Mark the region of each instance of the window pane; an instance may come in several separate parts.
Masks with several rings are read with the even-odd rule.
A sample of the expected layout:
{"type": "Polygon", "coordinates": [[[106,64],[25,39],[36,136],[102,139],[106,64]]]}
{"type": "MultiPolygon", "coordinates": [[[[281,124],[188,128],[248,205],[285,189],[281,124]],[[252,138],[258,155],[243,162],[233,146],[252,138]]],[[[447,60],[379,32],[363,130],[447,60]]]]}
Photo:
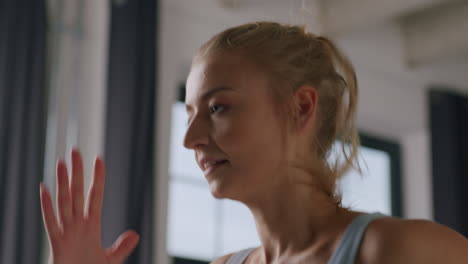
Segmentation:
{"type": "Polygon", "coordinates": [[[359,211],[370,212],[380,212],[386,214],[391,215],[391,189],[390,166],[390,156],[386,152],[361,146],[360,149],[360,158],[363,175],[359,175],[355,170],[349,172],[339,181],[338,186],[342,193],[343,199],[343,205],[359,211]]]}
{"type": "Polygon", "coordinates": [[[222,244],[221,251],[219,255],[223,255],[247,248],[252,247],[256,247],[260,245],[260,241],[258,237],[255,224],[254,219],[248,208],[244,205],[242,203],[230,200],[222,200],[222,213],[221,238],[222,244]]]}
{"type": "Polygon", "coordinates": [[[187,126],[186,124],[187,118],[185,107],[183,103],[178,102],[173,105],[172,114],[172,120],[170,154],[170,165],[169,169],[171,176],[184,177],[200,181],[205,181],[203,174],[201,170],[196,163],[194,154],[193,150],[186,149],[183,145],[183,141],[187,126]]]}
{"type": "Polygon", "coordinates": [[[170,188],[169,213],[168,220],[168,247],[170,255],[197,259],[202,260],[211,260],[215,255],[215,228],[216,224],[215,211],[215,201],[207,188],[172,180],[170,188]]]}

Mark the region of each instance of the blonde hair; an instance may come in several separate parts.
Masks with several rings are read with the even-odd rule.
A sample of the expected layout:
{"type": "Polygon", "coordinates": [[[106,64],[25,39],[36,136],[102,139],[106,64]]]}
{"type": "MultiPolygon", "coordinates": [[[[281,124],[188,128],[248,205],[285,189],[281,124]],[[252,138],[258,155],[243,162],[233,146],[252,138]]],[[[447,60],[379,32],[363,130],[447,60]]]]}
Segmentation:
{"type": "Polygon", "coordinates": [[[352,167],[360,169],[357,158],[359,142],[359,138],[355,125],[355,120],[358,91],[357,81],[354,69],[349,61],[328,38],[307,32],[303,26],[288,25],[272,22],[256,22],[245,24],[228,29],[216,35],[203,45],[198,52],[196,58],[202,58],[209,54],[229,51],[241,53],[262,66],[271,76],[278,85],[273,85],[275,98],[285,108],[283,112],[290,116],[287,120],[294,120],[294,116],[297,112],[297,105],[292,105],[289,99],[299,87],[306,84],[315,87],[318,92],[318,110],[317,114],[318,128],[316,132],[313,148],[321,166],[321,174],[326,175],[322,180],[326,191],[336,198],[336,181],[352,167]],[[342,146],[343,162],[338,159],[333,162],[329,161],[329,155],[336,139],[340,139],[342,146]]]}

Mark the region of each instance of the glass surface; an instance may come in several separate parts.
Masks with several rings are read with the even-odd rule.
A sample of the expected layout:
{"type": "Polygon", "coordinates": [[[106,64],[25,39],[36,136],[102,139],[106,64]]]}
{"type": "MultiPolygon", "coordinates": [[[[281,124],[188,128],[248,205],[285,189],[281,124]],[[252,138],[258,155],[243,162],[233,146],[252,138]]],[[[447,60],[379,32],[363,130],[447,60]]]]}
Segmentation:
{"type": "Polygon", "coordinates": [[[212,260],[215,256],[215,239],[216,232],[215,201],[208,190],[206,188],[184,182],[172,181],[170,185],[170,192],[168,214],[168,249],[170,255],[175,256],[205,260],[212,260]]]}
{"type": "Polygon", "coordinates": [[[203,173],[196,163],[195,156],[193,151],[185,148],[183,145],[183,141],[187,127],[186,123],[187,117],[185,106],[183,103],[178,102],[173,105],[172,114],[171,143],[170,141],[170,161],[169,169],[171,177],[184,177],[192,180],[205,181],[203,173]]]}
{"type": "Polygon", "coordinates": [[[360,175],[354,170],[347,173],[338,183],[339,190],[341,190],[343,205],[357,211],[370,212],[380,212],[391,216],[391,196],[390,157],[388,153],[379,150],[361,146],[360,151],[362,175],[360,175]]]}

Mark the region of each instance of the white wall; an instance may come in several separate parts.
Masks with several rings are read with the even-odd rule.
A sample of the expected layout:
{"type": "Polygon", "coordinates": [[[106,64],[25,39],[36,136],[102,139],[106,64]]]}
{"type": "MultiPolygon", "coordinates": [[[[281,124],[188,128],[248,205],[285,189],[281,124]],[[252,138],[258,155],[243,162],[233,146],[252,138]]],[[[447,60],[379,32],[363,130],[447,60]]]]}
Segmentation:
{"type": "Polygon", "coordinates": [[[154,218],[156,225],[154,231],[155,247],[154,251],[155,263],[165,264],[169,264],[169,259],[166,242],[168,206],[169,166],[169,151],[172,102],[176,101],[176,91],[181,79],[180,59],[179,56],[183,37],[180,33],[183,25],[180,23],[176,13],[163,1],[159,4],[161,9],[159,24],[159,49],[158,54],[159,60],[157,66],[157,74],[158,78],[155,114],[157,122],[155,125],[155,132],[157,136],[155,143],[155,148],[156,152],[154,156],[156,167],[155,194],[156,208],[154,218]]]}
{"type": "Polygon", "coordinates": [[[402,179],[403,185],[403,191],[404,213],[406,217],[411,218],[433,219],[432,196],[432,184],[430,158],[430,140],[427,130],[406,135],[402,140],[402,146],[403,172],[405,177],[402,179]]]}

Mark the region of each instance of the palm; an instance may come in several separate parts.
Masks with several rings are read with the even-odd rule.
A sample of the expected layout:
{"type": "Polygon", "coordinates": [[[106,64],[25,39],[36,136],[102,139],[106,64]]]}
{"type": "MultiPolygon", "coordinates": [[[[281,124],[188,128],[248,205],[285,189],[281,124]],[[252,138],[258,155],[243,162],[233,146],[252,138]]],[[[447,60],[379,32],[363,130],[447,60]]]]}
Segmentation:
{"type": "Polygon", "coordinates": [[[102,264],[114,264],[121,263],[131,252],[138,242],[138,235],[132,231],[128,231],[122,234],[116,242],[111,248],[107,249],[102,248],[101,243],[101,233],[100,226],[104,184],[105,170],[103,161],[99,158],[95,159],[93,181],[88,196],[86,210],[84,206],[83,183],[83,168],[81,156],[78,151],[72,151],[72,172],[71,183],[69,184],[66,165],[63,161],[57,161],[57,205],[58,217],[55,216],[52,204],[51,195],[43,185],[41,185],[41,202],[44,221],[46,227],[51,249],[51,263],[56,264],[70,264],[79,263],[102,264]]]}

